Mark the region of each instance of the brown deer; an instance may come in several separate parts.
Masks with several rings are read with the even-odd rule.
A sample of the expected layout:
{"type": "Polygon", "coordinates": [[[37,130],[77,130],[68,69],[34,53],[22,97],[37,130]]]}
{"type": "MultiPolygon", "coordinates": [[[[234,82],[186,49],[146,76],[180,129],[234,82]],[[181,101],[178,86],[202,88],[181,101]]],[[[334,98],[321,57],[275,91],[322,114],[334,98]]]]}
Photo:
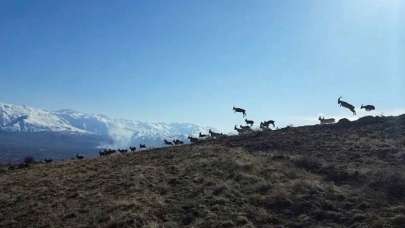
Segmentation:
{"type": "Polygon", "coordinates": [[[237,131],[239,135],[248,133],[249,131],[250,133],[250,126],[249,129],[247,129],[237,128],[236,124],[234,127],[234,131],[235,129],[237,131]]]}
{"type": "Polygon", "coordinates": [[[199,139],[194,137],[189,136],[188,139],[189,139],[191,143],[195,143],[199,142],[199,139]]]}
{"type": "Polygon", "coordinates": [[[254,121],[252,120],[245,119],[245,123],[248,125],[253,126],[254,125],[254,121]]]}
{"type": "Polygon", "coordinates": [[[270,121],[265,121],[260,123],[260,128],[263,129],[270,129],[270,125],[273,125],[271,126],[275,127],[275,121],[273,120],[268,120],[270,121]]]}
{"type": "Polygon", "coordinates": [[[240,129],[247,131],[251,131],[252,130],[250,126],[244,126],[240,125],[240,129]]]}
{"type": "Polygon", "coordinates": [[[242,113],[244,118],[245,116],[246,118],[246,110],[241,108],[233,107],[233,111],[236,113],[242,113]]]}
{"type": "Polygon", "coordinates": [[[224,135],[221,133],[219,133],[213,132],[210,128],[209,132],[210,136],[214,138],[220,137],[224,135]]]}
{"type": "Polygon", "coordinates": [[[173,143],[165,139],[164,140],[164,144],[167,145],[173,145],[173,143]]]}
{"type": "Polygon", "coordinates": [[[339,97],[338,100],[338,104],[342,107],[349,109],[353,114],[354,115],[356,115],[355,107],[347,102],[341,100],[342,97],[339,97]]]}
{"type": "Polygon", "coordinates": [[[320,116],[319,118],[318,118],[321,124],[321,125],[328,124],[332,124],[336,122],[336,121],[334,118],[330,118],[326,119],[325,118],[320,116]]]}
{"type": "Polygon", "coordinates": [[[178,139],[174,140],[173,141],[174,145],[180,145],[184,144],[184,142],[178,139]]]}
{"type": "Polygon", "coordinates": [[[361,104],[361,109],[365,109],[367,111],[371,111],[375,110],[375,106],[371,105],[364,105],[366,106],[362,105],[361,104]]]}

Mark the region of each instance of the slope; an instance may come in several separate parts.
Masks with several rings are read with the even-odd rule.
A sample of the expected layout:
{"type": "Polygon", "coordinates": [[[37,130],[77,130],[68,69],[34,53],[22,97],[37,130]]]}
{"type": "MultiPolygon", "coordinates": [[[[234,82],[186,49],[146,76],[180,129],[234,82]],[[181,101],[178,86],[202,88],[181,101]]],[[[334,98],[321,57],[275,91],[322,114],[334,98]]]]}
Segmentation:
{"type": "Polygon", "coordinates": [[[275,131],[257,132],[243,136],[235,136],[206,141],[192,145],[158,149],[137,153],[86,160],[34,165],[26,169],[12,170],[3,169],[0,176],[0,227],[25,227],[34,225],[38,227],[281,227],[402,227],[405,221],[405,116],[393,117],[366,117],[354,122],[342,121],[335,125],[288,128],[275,131]]]}

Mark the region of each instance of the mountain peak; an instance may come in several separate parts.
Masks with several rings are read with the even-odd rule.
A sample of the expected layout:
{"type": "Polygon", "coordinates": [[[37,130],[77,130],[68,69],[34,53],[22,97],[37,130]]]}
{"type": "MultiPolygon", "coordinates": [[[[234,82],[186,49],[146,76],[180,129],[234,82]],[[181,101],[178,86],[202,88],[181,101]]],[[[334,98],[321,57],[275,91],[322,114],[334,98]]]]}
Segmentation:
{"type": "Polygon", "coordinates": [[[51,112],[43,109],[35,108],[23,105],[17,105],[0,103],[0,130],[8,132],[58,132],[88,134],[106,136],[110,138],[113,143],[100,143],[100,146],[117,147],[125,147],[142,143],[146,143],[152,145],[160,145],[163,138],[177,138],[184,139],[190,135],[196,135],[200,132],[206,132],[207,129],[194,124],[186,123],[150,123],[146,122],[121,119],[114,119],[104,115],[98,114],[89,114],[70,109],[62,109],[51,112]]]}

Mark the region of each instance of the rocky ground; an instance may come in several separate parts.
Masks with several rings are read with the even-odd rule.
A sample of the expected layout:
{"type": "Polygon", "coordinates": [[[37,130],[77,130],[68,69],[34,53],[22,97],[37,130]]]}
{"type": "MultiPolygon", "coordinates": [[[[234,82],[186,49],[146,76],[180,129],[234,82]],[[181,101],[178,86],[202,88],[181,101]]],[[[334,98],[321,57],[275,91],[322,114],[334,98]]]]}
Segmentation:
{"type": "Polygon", "coordinates": [[[280,129],[276,131],[256,132],[242,136],[226,137],[190,145],[158,149],[124,155],[117,155],[88,160],[78,160],[32,165],[26,168],[10,170],[6,167],[0,168],[0,227],[168,227],[399,227],[405,227],[405,115],[397,117],[366,117],[354,122],[342,121],[335,125],[312,126],[280,129]]]}

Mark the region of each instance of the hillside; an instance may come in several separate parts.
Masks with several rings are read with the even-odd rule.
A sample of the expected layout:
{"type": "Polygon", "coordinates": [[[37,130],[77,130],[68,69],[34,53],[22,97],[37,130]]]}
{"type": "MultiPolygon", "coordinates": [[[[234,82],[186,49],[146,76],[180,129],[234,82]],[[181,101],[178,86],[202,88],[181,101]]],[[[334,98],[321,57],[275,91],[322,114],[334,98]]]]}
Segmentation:
{"type": "Polygon", "coordinates": [[[405,115],[397,117],[366,117],[354,122],[343,121],[333,125],[311,126],[281,129],[276,131],[257,132],[243,136],[235,136],[188,145],[94,159],[46,164],[37,164],[24,169],[8,170],[5,166],[0,172],[0,227],[377,227],[404,227],[405,221],[405,115]]]}

